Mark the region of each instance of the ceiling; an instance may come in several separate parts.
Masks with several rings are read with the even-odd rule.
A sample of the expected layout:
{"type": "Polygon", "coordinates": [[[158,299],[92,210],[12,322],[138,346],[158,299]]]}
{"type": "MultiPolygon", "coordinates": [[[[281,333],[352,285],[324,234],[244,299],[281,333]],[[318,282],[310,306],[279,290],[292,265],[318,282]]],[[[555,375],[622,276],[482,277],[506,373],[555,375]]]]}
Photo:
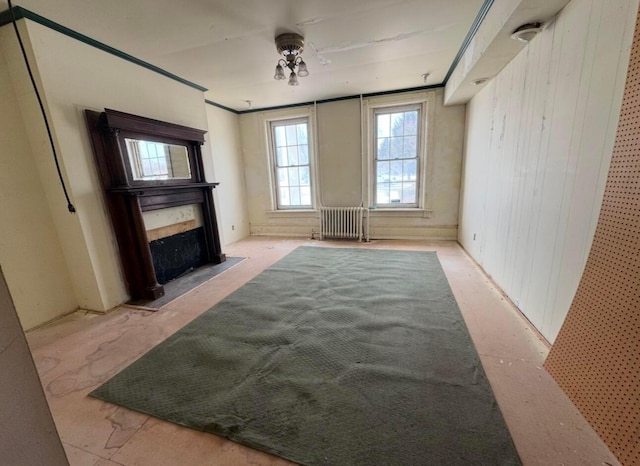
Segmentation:
{"type": "MultiPolygon", "coordinates": [[[[206,98],[236,110],[248,110],[247,100],[251,100],[254,109],[359,94],[409,88],[442,82],[483,4],[483,0],[186,0],[180,2],[164,0],[58,0],[51,2],[36,0],[16,0],[12,5],[23,7],[62,25],[207,88],[206,98]],[[272,79],[278,57],[273,38],[280,32],[297,32],[305,37],[304,57],[310,72],[296,88],[272,79]],[[421,76],[429,72],[427,81],[421,76]]],[[[0,0],[0,10],[7,9],[7,1],[0,0]]]]}

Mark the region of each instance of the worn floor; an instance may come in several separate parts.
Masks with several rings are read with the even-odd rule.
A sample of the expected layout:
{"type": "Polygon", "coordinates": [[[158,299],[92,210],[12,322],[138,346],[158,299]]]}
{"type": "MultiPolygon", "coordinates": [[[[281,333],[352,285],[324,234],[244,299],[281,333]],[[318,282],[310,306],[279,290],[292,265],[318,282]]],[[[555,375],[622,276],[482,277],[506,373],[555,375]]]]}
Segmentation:
{"type": "Polygon", "coordinates": [[[194,431],[88,397],[89,392],[257,274],[300,245],[384,248],[436,251],[453,290],[524,465],[619,465],[617,461],[542,366],[549,348],[527,322],[455,242],[397,241],[377,241],[361,243],[254,237],[226,247],[224,252],[232,256],[243,256],[249,258],[165,306],[158,313],[121,307],[103,316],[80,311],[28,334],[28,339],[60,435],[71,465],[96,466],[134,465],[147,466],[206,465],[243,466],[289,465],[288,461],[245,447],[215,436],[194,431]]]}

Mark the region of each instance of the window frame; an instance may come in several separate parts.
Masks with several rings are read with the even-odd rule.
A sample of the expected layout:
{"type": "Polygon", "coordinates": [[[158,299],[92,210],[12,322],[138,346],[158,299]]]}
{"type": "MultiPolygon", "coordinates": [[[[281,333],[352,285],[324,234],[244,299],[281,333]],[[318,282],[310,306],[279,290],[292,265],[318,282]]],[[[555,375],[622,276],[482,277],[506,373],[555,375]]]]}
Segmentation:
{"type": "Polygon", "coordinates": [[[430,202],[432,198],[429,194],[431,188],[432,158],[427,155],[431,153],[433,141],[430,136],[429,129],[434,123],[433,106],[430,101],[430,94],[415,95],[405,99],[400,99],[396,96],[387,96],[369,99],[362,104],[368,108],[368,153],[369,190],[368,190],[369,204],[371,208],[381,211],[420,211],[431,212],[430,202]],[[416,203],[410,204],[401,203],[381,204],[376,204],[377,190],[377,124],[376,119],[378,114],[418,109],[419,113],[418,127],[419,131],[417,145],[416,203]]]}
{"type": "Polygon", "coordinates": [[[315,209],[316,202],[315,189],[316,191],[314,160],[314,137],[312,129],[312,120],[311,115],[299,115],[266,120],[269,151],[270,174],[272,191],[272,207],[274,211],[307,211],[315,209]],[[280,201],[280,187],[278,179],[278,168],[283,168],[278,165],[275,132],[275,128],[279,126],[287,126],[300,124],[304,122],[307,126],[307,139],[308,159],[309,177],[310,199],[310,204],[298,205],[282,205],[280,201]]]}
{"type": "MultiPolygon", "coordinates": [[[[383,209],[410,208],[419,208],[420,204],[422,162],[421,154],[423,142],[422,139],[422,123],[424,118],[422,105],[418,104],[409,104],[387,107],[377,107],[373,109],[373,143],[372,150],[373,174],[373,199],[375,207],[383,209]],[[411,203],[390,203],[383,204],[377,202],[378,179],[377,172],[377,162],[386,159],[378,159],[378,116],[384,114],[388,115],[394,113],[409,112],[417,110],[418,116],[416,142],[416,151],[415,156],[410,159],[415,159],[416,163],[415,196],[415,202],[411,203]]],[[[393,159],[389,158],[388,161],[398,160],[398,158],[393,159]]],[[[401,158],[403,161],[409,159],[401,158]]]]}

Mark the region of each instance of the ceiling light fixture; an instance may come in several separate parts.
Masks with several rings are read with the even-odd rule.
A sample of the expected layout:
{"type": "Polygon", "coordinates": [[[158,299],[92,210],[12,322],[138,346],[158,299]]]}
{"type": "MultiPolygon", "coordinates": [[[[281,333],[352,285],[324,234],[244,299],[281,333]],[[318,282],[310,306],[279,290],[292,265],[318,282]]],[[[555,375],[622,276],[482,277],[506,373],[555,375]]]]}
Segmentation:
{"type": "Polygon", "coordinates": [[[477,86],[484,84],[489,81],[489,78],[478,78],[480,79],[473,80],[472,83],[477,86]]]}
{"type": "Polygon", "coordinates": [[[531,41],[543,28],[543,23],[538,22],[534,22],[525,24],[519,27],[512,33],[511,38],[527,43],[531,41]]]}
{"type": "Polygon", "coordinates": [[[276,67],[274,78],[277,80],[282,80],[286,79],[284,68],[289,68],[291,72],[288,81],[288,85],[297,86],[299,83],[297,77],[305,77],[309,75],[307,66],[301,56],[304,45],[304,39],[301,35],[294,33],[286,33],[278,35],[275,39],[275,42],[278,53],[282,55],[285,59],[280,59],[276,67]],[[296,75],[296,66],[298,71],[296,75]]]}

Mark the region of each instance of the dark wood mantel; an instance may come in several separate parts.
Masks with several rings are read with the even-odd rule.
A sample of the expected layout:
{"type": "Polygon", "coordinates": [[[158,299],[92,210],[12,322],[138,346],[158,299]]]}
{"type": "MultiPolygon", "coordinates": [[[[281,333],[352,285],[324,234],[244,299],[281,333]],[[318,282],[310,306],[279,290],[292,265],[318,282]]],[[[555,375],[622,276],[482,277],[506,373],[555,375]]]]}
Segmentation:
{"type": "Polygon", "coordinates": [[[219,183],[210,183],[205,181],[201,150],[205,131],[195,129],[107,109],[103,113],[87,110],[85,114],[100,176],[116,237],[131,299],[156,299],[164,295],[164,288],[157,280],[143,218],[142,212],[198,203],[202,209],[205,238],[206,259],[210,263],[222,263],[226,258],[221,249],[212,191],[219,183]],[[187,148],[192,178],[167,180],[135,180],[128,162],[125,138],[141,139],[183,146],[187,148]]]}

